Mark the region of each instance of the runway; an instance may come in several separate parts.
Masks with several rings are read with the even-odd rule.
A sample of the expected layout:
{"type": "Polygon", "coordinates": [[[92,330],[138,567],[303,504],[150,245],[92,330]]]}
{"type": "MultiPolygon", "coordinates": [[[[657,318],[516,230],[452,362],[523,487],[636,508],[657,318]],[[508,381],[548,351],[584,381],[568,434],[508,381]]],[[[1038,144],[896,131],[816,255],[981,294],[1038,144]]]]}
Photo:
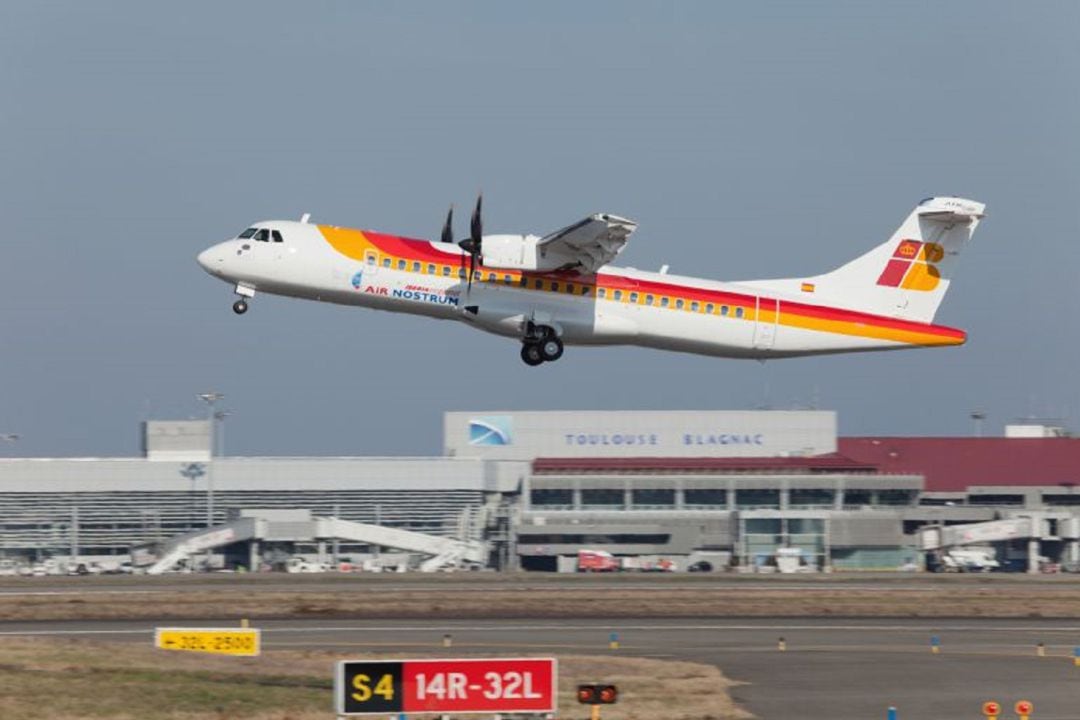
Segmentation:
{"type": "MultiPolygon", "coordinates": [[[[265,649],[316,649],[342,653],[440,656],[502,654],[629,655],[690,660],[718,665],[730,678],[745,683],[732,691],[737,703],[766,720],[868,720],[884,717],[889,704],[898,707],[900,720],[978,717],[981,703],[992,698],[1010,707],[1019,698],[1034,702],[1036,720],[1076,720],[1080,669],[1071,662],[1073,647],[1080,644],[1080,622],[1053,620],[774,620],[729,620],[715,618],[696,621],[661,620],[587,621],[388,621],[296,620],[260,621],[265,649]],[[618,633],[620,649],[610,651],[608,644],[611,632],[618,633]],[[940,655],[930,653],[931,635],[940,639],[940,655]],[[444,634],[452,635],[452,648],[442,647],[444,634]],[[1046,657],[1037,656],[1036,644],[1045,643],[1046,657]],[[786,651],[778,650],[778,638],[784,637],[786,651]]],[[[150,643],[154,623],[142,621],[0,623],[0,636],[91,637],[118,642],[150,643]]],[[[204,621],[181,623],[170,621],[166,625],[215,625],[204,621]]],[[[602,662],[598,664],[593,680],[603,680],[602,662]]],[[[563,708],[562,714],[573,716],[574,708],[563,708]]]]}

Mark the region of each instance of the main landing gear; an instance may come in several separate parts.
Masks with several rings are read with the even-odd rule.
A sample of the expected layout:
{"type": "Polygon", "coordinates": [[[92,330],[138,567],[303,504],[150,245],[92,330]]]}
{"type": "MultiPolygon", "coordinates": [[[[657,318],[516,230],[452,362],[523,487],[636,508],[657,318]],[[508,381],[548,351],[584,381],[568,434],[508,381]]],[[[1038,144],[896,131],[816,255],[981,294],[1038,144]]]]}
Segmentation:
{"type": "Polygon", "coordinates": [[[537,326],[529,323],[523,342],[521,353],[522,360],[529,366],[537,366],[545,362],[554,362],[562,356],[564,351],[564,345],[562,341],[556,334],[553,328],[546,326],[537,326]]]}

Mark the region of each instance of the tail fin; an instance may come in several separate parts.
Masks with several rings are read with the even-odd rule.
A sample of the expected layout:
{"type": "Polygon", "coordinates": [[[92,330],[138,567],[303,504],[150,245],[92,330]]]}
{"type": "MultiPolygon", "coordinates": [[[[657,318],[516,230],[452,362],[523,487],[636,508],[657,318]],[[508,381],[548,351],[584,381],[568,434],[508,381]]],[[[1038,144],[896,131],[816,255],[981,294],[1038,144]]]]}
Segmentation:
{"type": "Polygon", "coordinates": [[[753,286],[799,295],[809,301],[816,301],[882,315],[930,323],[947,291],[959,253],[972,236],[984,213],[985,204],[956,197],[933,197],[921,201],[887,242],[831,272],[816,277],[746,283],[753,286]]]}

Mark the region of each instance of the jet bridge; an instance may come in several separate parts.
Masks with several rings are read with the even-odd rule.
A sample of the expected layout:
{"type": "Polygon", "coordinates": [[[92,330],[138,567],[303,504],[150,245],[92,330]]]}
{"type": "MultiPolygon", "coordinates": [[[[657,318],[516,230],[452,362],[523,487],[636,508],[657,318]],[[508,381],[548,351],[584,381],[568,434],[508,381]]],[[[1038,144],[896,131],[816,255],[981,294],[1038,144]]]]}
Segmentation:
{"type": "Polygon", "coordinates": [[[183,561],[203,553],[235,543],[288,540],[301,542],[342,541],[385,547],[426,556],[419,566],[419,571],[430,572],[448,568],[485,565],[488,558],[487,542],[480,541],[465,541],[390,527],[354,522],[332,517],[314,517],[305,512],[302,520],[292,519],[285,521],[254,515],[237,519],[225,524],[180,536],[167,543],[159,559],[147,569],[147,574],[159,574],[169,571],[183,561]]]}
{"type": "Polygon", "coordinates": [[[1043,542],[1064,543],[1060,559],[1064,567],[1080,567],[1080,518],[1069,514],[1041,511],[1034,511],[1001,520],[945,526],[927,526],[919,529],[920,548],[925,552],[947,553],[952,549],[1003,542],[1025,541],[1028,573],[1039,573],[1040,561],[1045,559],[1041,553],[1043,542]]]}
{"type": "Polygon", "coordinates": [[[1027,538],[1034,536],[1034,522],[1032,517],[1017,517],[1008,519],[948,526],[927,526],[920,529],[920,543],[923,550],[940,550],[960,546],[981,544],[1027,538]]]}

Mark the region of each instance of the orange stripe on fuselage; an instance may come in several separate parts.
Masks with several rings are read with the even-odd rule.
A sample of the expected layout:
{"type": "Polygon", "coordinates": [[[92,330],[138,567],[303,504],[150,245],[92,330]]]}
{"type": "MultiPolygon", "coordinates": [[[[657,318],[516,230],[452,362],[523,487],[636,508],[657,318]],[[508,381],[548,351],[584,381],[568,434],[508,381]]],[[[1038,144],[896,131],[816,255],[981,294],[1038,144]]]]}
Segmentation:
{"type": "MultiPolygon", "coordinates": [[[[686,301],[685,308],[660,307],[658,299],[654,309],[691,313],[690,302],[715,305],[713,315],[732,320],[753,320],[759,297],[754,295],[609,274],[581,276],[570,273],[535,273],[478,266],[476,282],[482,283],[487,273],[496,273],[500,285],[507,276],[522,290],[534,292],[550,292],[550,281],[574,283],[577,287],[591,287],[594,298],[597,288],[608,291],[607,301],[614,301],[610,294],[616,290],[623,290],[623,302],[629,303],[629,292],[638,292],[638,305],[644,305],[644,295],[665,296],[686,301]],[[744,308],[744,317],[719,316],[720,307],[725,305],[731,308],[744,308]],[[534,290],[535,279],[545,281],[545,290],[534,290]],[[523,276],[528,280],[528,284],[519,284],[523,276]]],[[[779,325],[835,334],[869,338],[922,346],[958,345],[965,342],[966,334],[961,330],[943,326],[910,321],[851,310],[779,299],[779,325]]],[[[450,252],[437,251],[428,241],[354,229],[317,225],[319,230],[329,244],[343,256],[363,262],[370,250],[398,260],[443,266],[459,264],[464,256],[455,248],[450,252]]],[[[776,322],[772,298],[762,297],[761,322],[776,322]]]]}

